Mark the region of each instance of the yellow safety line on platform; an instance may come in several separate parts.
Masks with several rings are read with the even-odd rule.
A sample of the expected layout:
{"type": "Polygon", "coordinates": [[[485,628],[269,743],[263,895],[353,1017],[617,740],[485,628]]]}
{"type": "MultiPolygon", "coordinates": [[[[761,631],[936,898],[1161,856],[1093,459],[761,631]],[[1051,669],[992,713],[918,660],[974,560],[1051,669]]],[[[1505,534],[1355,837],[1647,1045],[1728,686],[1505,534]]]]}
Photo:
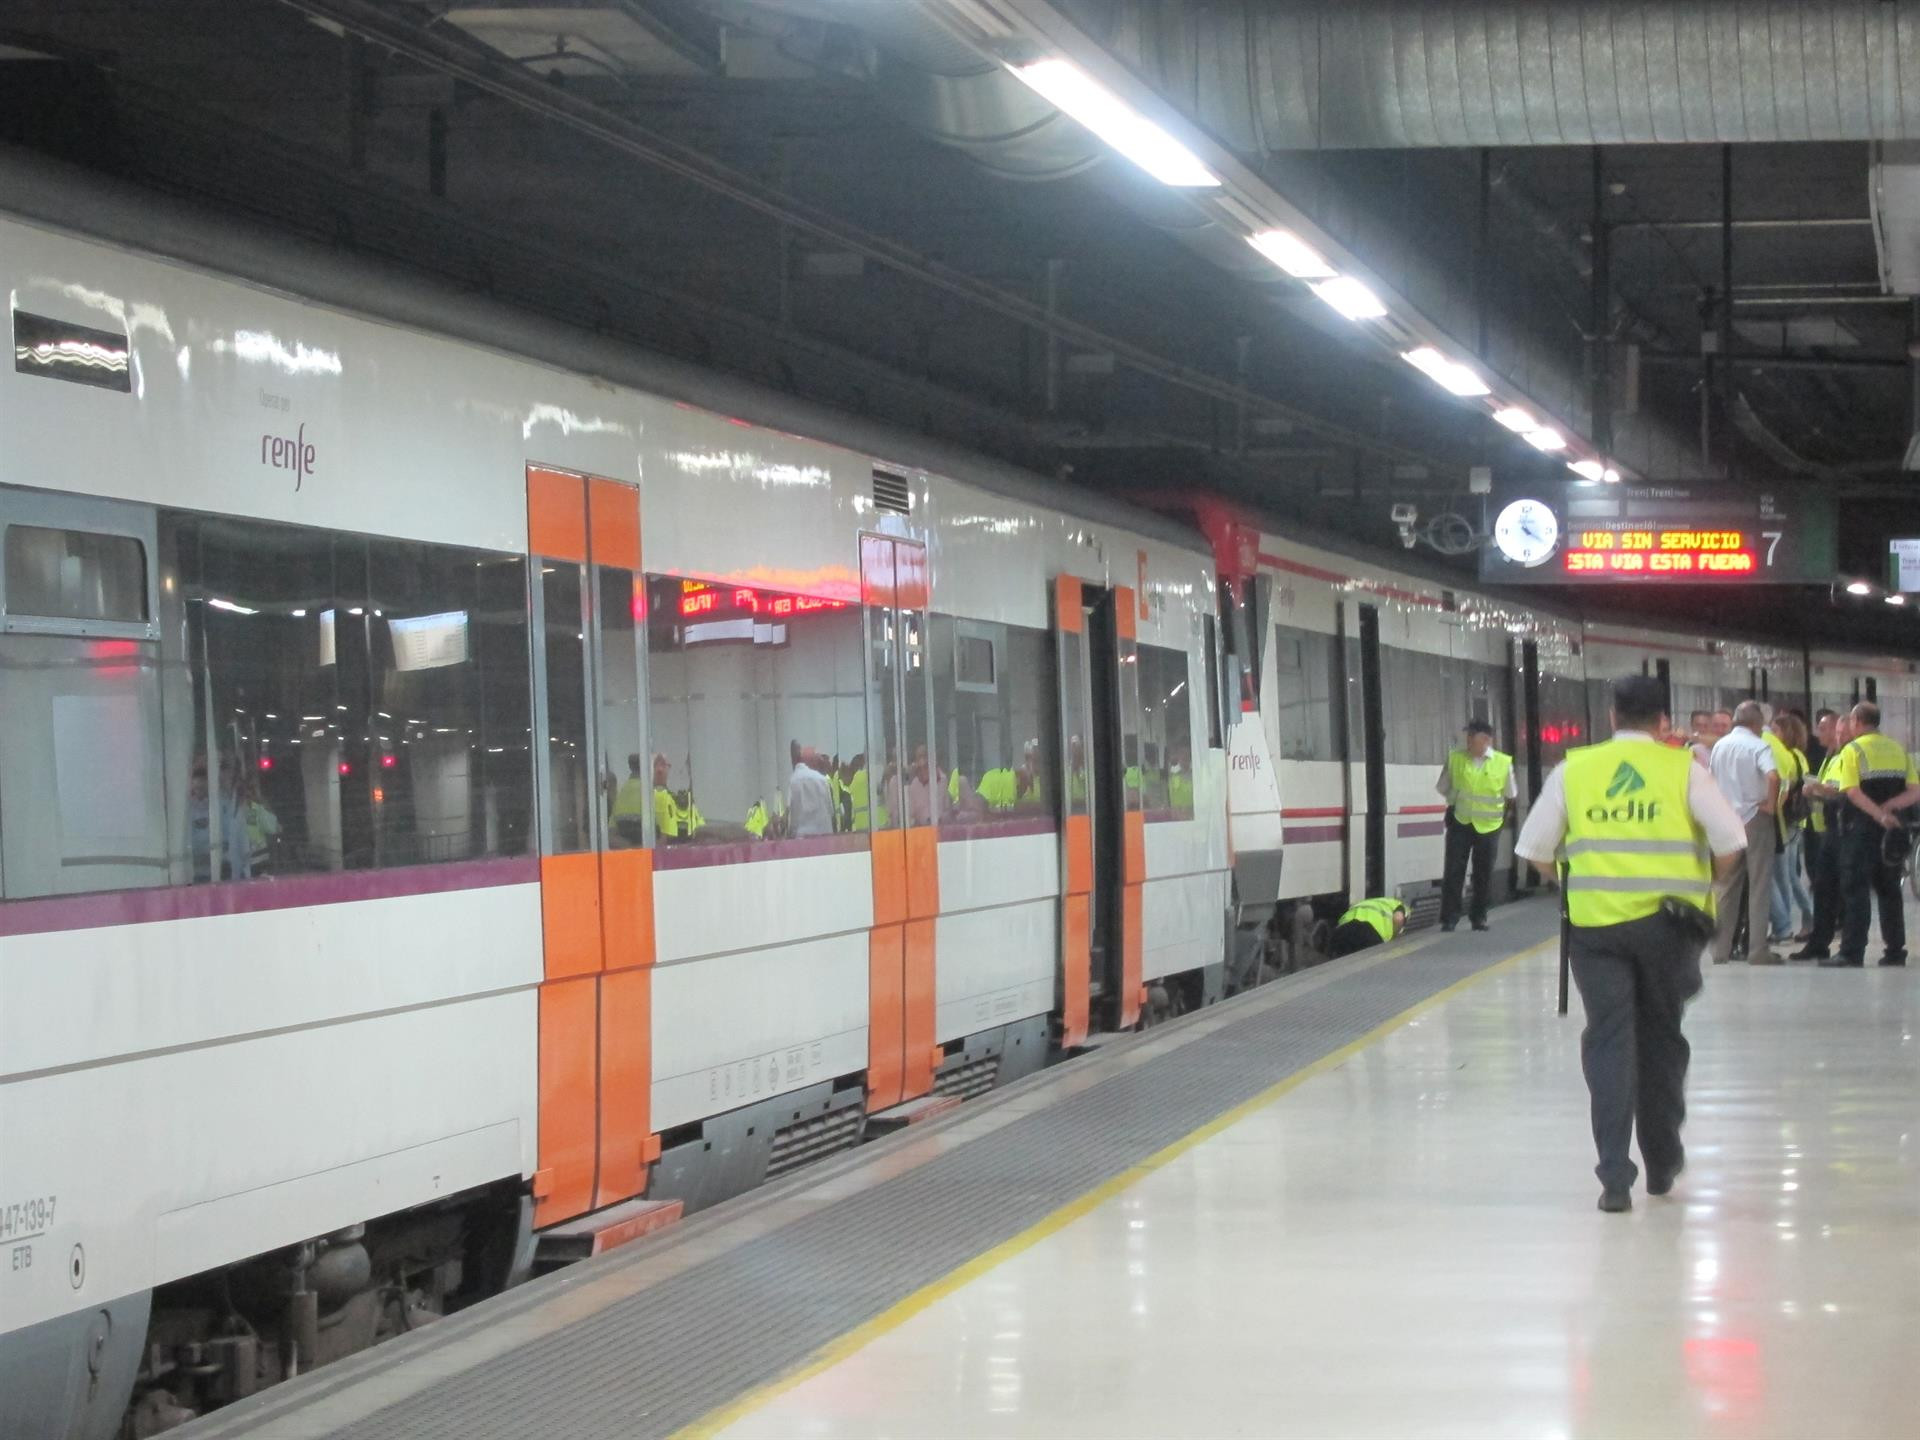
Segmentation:
{"type": "Polygon", "coordinates": [[[838,1364],[939,1301],[1059,1231],[1204,1142],[1316,1076],[1339,1066],[1363,1049],[1474,984],[1558,943],[1556,937],[1534,944],[1434,993],[1378,1026],[1228,1110],[978,1256],[900,1300],[876,1316],[820,1348],[794,1368],[755,1387],[676,1432],[670,1440],[709,1440],[737,1421],[814,1376],[838,1364]]]}

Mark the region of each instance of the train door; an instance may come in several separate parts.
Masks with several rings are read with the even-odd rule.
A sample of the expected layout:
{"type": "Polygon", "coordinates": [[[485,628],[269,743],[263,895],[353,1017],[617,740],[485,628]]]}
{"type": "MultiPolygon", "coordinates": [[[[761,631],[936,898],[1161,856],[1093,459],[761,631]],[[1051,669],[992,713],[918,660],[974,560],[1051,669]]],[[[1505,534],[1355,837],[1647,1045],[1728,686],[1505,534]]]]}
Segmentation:
{"type": "Polygon", "coordinates": [[[1103,588],[1063,575],[1054,583],[1061,752],[1063,756],[1061,961],[1056,992],[1064,1047],[1082,1045],[1090,1030],[1096,1001],[1106,1024],[1122,1030],[1138,1021],[1142,994],[1144,839],[1139,760],[1139,696],[1134,592],[1128,587],[1103,588]]]}
{"type": "Polygon", "coordinates": [[[860,541],[862,592],[866,625],[867,753],[864,767],[873,871],[874,916],[870,936],[868,1105],[877,1111],[929,1092],[935,1066],[935,934],[939,903],[937,832],[938,808],[945,795],[934,745],[927,653],[928,566],[924,544],[882,535],[864,535],[860,541]]]}
{"type": "Polygon", "coordinates": [[[541,1226],[640,1194],[659,1143],[651,1131],[651,967],[653,956],[651,814],[614,821],[615,798],[623,784],[652,793],[642,726],[644,597],[638,491],[617,482],[535,467],[527,471],[535,706],[533,744],[537,793],[544,963],[539,1010],[539,1126],[535,1224],[541,1226]]]}
{"type": "MultiPolygon", "coordinates": [[[[1501,735],[1513,749],[1517,764],[1526,764],[1533,747],[1520,726],[1520,713],[1515,694],[1517,647],[1514,639],[1510,636],[1506,642],[1506,661],[1501,673],[1500,689],[1497,698],[1499,709],[1498,723],[1501,735]]],[[[1513,850],[1511,839],[1507,847],[1509,896],[1518,895],[1521,885],[1521,861],[1513,850]]],[[[1530,787],[1526,793],[1529,806],[1537,794],[1530,787]]]]}
{"type": "MultiPolygon", "coordinates": [[[[243,875],[247,841],[237,796],[246,779],[230,746],[219,776],[196,779],[192,807],[176,796],[180,822],[169,847],[163,761],[155,518],[144,507],[0,488],[0,667],[7,677],[0,685],[0,896],[15,898],[156,886],[170,882],[170,850],[185,872],[197,841],[202,864],[238,852],[243,875]]],[[[221,721],[205,706],[201,719],[211,733],[221,721]]]]}
{"type": "Polygon", "coordinates": [[[1387,791],[1385,768],[1385,736],[1378,607],[1362,604],[1359,608],[1359,655],[1361,690],[1361,723],[1364,734],[1365,846],[1364,895],[1371,897],[1386,893],[1386,847],[1387,791]]]}

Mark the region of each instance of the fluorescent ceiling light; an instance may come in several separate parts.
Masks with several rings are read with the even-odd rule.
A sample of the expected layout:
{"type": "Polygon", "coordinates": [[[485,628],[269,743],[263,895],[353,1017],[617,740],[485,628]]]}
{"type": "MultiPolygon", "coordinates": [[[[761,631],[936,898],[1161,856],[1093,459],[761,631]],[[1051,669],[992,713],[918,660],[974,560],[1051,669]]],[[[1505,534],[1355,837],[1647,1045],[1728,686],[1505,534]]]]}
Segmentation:
{"type": "Polygon", "coordinates": [[[1151,176],[1169,186],[1184,188],[1216,188],[1222,183],[1202,161],[1176,139],[1098,83],[1082,69],[1065,59],[1051,58],[1030,64],[1010,67],[1015,76],[1151,176]]]}
{"type": "Polygon", "coordinates": [[[1465,397],[1483,396],[1489,393],[1487,386],[1470,367],[1450,359],[1434,347],[1421,346],[1403,353],[1402,358],[1454,395],[1465,397]]]}
{"type": "Polygon", "coordinates": [[[1864,596],[1872,593],[1873,587],[1867,582],[1856,580],[1848,583],[1846,589],[1848,593],[1859,596],[1864,596]]]}
{"type": "Polygon", "coordinates": [[[1884,596],[1885,603],[1891,605],[1904,605],[1906,601],[1904,594],[1895,593],[1884,596]]]}
{"type": "Polygon", "coordinates": [[[1618,469],[1608,468],[1604,470],[1601,478],[1605,483],[1614,484],[1620,483],[1621,479],[1618,469]]]}
{"type": "Polygon", "coordinates": [[[1350,277],[1337,276],[1312,286],[1315,295],[1350,320],[1379,319],[1387,314],[1387,308],[1367,286],[1350,277]]]}
{"type": "Polygon", "coordinates": [[[258,613],[257,609],[244,606],[232,601],[218,597],[209,597],[207,601],[209,606],[225,611],[241,615],[253,615],[258,613]]]}
{"type": "Polygon", "coordinates": [[[1605,467],[1598,461],[1590,459],[1584,459],[1568,463],[1568,468],[1588,480],[1601,481],[1606,473],[1605,467]]]}
{"type": "Polygon", "coordinates": [[[1293,278],[1305,280],[1331,279],[1338,273],[1318,252],[1290,231],[1282,229],[1270,229],[1249,237],[1249,244],[1293,278]]]}
{"type": "Polygon", "coordinates": [[[1563,449],[1567,443],[1565,437],[1554,428],[1542,426],[1527,432],[1525,438],[1529,444],[1542,451],[1551,452],[1563,449]]]}
{"type": "Polygon", "coordinates": [[[1515,433],[1523,434],[1538,428],[1538,423],[1527,410],[1519,407],[1505,407],[1494,412],[1493,417],[1497,423],[1515,433]]]}

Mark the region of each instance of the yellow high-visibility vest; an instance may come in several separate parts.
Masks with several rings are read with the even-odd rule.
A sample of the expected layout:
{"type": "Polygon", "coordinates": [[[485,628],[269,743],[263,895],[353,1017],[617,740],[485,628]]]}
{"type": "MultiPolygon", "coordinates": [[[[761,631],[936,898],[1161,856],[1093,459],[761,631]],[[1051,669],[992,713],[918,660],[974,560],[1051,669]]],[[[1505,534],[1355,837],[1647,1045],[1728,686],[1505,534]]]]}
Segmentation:
{"type": "Polygon", "coordinates": [[[1567,821],[1563,850],[1568,870],[1566,889],[1569,917],[1576,927],[1603,927],[1655,915],[1668,895],[1713,915],[1712,860],[1704,832],[1693,819],[1687,800],[1693,757],[1650,740],[1613,740],[1569,752],[1564,774],[1567,821]]]}
{"type": "Polygon", "coordinates": [[[1361,900],[1340,915],[1335,928],[1359,920],[1373,928],[1383,942],[1394,938],[1394,912],[1404,909],[1402,903],[1392,899],[1383,897],[1361,900]]]}
{"type": "Polygon", "coordinates": [[[1506,810],[1505,791],[1513,760],[1505,753],[1490,749],[1479,767],[1474,766],[1468,753],[1460,749],[1450,752],[1448,763],[1449,782],[1452,794],[1452,814],[1459,823],[1471,825],[1481,834],[1494,833],[1503,827],[1506,810]]]}

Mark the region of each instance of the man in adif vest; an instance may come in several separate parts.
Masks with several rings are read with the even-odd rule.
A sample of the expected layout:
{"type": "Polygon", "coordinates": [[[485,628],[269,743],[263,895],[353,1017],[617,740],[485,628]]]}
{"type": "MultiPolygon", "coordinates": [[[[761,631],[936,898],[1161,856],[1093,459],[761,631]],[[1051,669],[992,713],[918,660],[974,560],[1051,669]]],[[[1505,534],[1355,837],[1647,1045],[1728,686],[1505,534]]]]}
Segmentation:
{"type": "Polygon", "coordinates": [[[1839,931],[1841,916],[1841,812],[1848,802],[1834,783],[1843,754],[1852,736],[1851,715],[1835,716],[1828,714],[1820,732],[1829,749],[1816,779],[1808,781],[1803,789],[1815,807],[1809,824],[1810,866],[1814,907],[1812,930],[1802,948],[1788,956],[1793,960],[1825,960],[1839,931]]]}
{"type": "Polygon", "coordinates": [[[1684,1082],[1691,1053],[1681,1025],[1684,1006],[1701,988],[1701,957],[1712,929],[1714,876],[1736,873],[1743,862],[1747,831],[1709,775],[1686,751],[1667,746],[1666,688],[1657,677],[1629,676],[1612,687],[1613,739],[1572,751],[1548,778],[1515,847],[1547,879],[1564,856],[1571,971],[1588,1017],[1581,1047],[1602,1191],[1598,1208],[1611,1214],[1631,1209],[1631,1188],[1639,1173],[1629,1152],[1636,1125],[1650,1195],[1666,1195],[1683,1167],[1684,1082]]]}
{"type": "Polygon", "coordinates": [[[1440,924],[1443,930],[1454,931],[1461,916],[1463,884],[1471,861],[1473,887],[1470,920],[1474,931],[1488,930],[1487,916],[1499,834],[1517,794],[1511,757],[1494,749],[1492,726],[1477,718],[1465,726],[1463,747],[1452,751],[1436,785],[1436,792],[1450,802],[1445,824],[1445,861],[1440,924]]]}
{"type": "Polygon", "coordinates": [[[1340,916],[1331,935],[1329,948],[1331,956],[1336,958],[1387,942],[1401,934],[1406,924],[1407,914],[1404,902],[1383,897],[1358,901],[1340,916]]]}
{"type": "Polygon", "coordinates": [[[1838,956],[1820,963],[1833,968],[1863,966],[1872,900],[1877,898],[1884,951],[1880,964],[1897,967],[1906,964],[1903,877],[1906,844],[1899,844],[1896,858],[1889,857],[1886,833],[1903,830],[1900,812],[1920,802],[1920,773],[1902,745],[1879,732],[1880,710],[1875,703],[1861,702],[1852,711],[1852,739],[1839,751],[1831,782],[1841,792],[1839,877],[1841,896],[1842,933],[1838,956]]]}

